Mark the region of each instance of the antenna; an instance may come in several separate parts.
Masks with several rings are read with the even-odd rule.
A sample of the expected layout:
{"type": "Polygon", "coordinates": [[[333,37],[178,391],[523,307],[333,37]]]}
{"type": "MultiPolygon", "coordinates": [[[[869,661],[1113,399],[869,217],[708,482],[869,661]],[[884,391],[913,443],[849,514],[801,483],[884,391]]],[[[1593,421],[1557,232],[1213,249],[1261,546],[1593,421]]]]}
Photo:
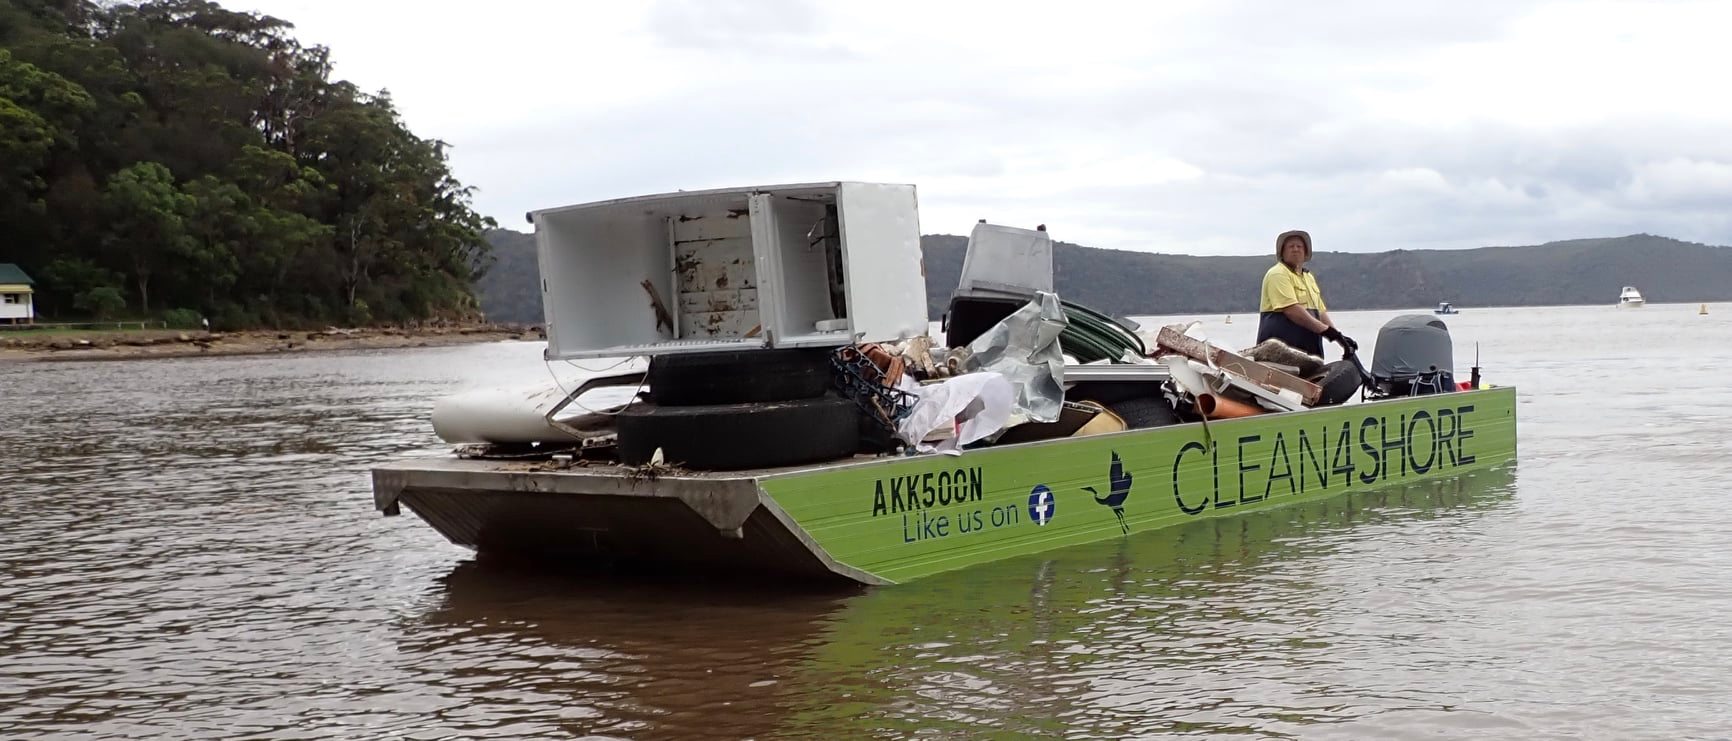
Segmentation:
{"type": "Polygon", "coordinates": [[[1479,344],[1476,340],[1475,345],[1475,356],[1474,363],[1471,369],[1470,384],[1470,390],[1477,390],[1480,388],[1481,378],[1479,344]]]}

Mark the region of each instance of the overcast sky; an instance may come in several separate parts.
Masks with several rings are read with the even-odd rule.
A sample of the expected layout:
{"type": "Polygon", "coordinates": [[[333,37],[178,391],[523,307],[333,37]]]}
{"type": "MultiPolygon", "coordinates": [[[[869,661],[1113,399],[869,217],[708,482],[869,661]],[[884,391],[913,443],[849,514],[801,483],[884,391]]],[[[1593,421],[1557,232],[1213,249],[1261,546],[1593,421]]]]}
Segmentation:
{"type": "Polygon", "coordinates": [[[1366,251],[1521,244],[1646,232],[1713,244],[1732,244],[1732,101],[1725,75],[1732,3],[1369,0],[1342,2],[943,2],[743,0],[579,1],[231,0],[223,5],[288,19],[303,43],[330,46],[338,76],[371,91],[389,90],[413,132],[452,143],[456,176],[479,189],[475,206],[507,228],[526,231],[525,210],[670,190],[839,179],[914,183],[919,187],[922,232],[965,234],[977,218],[1021,227],[1045,222],[1056,239],[1090,246],[1190,254],[1262,254],[1285,228],[1309,228],[1320,250],[1366,251]]]}

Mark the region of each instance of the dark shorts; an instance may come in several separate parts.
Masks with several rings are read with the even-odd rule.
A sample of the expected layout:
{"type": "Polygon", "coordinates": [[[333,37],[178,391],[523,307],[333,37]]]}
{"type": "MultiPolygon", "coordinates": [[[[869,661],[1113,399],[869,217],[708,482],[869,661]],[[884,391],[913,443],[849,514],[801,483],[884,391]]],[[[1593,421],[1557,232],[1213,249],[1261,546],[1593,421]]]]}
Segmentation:
{"type": "MultiPolygon", "coordinates": [[[[1261,312],[1257,338],[1258,344],[1270,338],[1277,339],[1294,348],[1323,358],[1323,340],[1322,336],[1296,324],[1282,312],[1261,312]]],[[[1315,310],[1306,310],[1315,318],[1320,314],[1315,310]]]]}

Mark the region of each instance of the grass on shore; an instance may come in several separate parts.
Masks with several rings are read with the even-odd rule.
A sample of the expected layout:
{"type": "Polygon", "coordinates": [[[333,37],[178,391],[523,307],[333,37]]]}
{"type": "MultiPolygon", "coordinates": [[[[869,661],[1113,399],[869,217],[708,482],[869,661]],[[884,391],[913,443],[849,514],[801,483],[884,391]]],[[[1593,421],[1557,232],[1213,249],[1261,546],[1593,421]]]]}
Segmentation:
{"type": "Polygon", "coordinates": [[[42,338],[92,336],[131,336],[135,335],[150,336],[170,335],[185,332],[202,332],[202,328],[164,328],[160,326],[148,326],[142,330],[135,324],[130,327],[47,327],[26,325],[15,327],[0,326],[0,338],[42,338]]]}

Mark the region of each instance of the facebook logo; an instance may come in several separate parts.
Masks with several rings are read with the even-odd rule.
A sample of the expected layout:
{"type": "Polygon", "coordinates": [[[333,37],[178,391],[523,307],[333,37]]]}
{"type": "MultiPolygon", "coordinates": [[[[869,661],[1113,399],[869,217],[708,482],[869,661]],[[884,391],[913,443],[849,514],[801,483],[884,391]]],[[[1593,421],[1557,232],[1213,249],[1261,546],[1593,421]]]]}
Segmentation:
{"type": "Polygon", "coordinates": [[[1052,492],[1045,484],[1035,486],[1028,499],[1028,509],[1030,517],[1037,525],[1044,526],[1053,516],[1055,512],[1055,502],[1052,492]]]}

